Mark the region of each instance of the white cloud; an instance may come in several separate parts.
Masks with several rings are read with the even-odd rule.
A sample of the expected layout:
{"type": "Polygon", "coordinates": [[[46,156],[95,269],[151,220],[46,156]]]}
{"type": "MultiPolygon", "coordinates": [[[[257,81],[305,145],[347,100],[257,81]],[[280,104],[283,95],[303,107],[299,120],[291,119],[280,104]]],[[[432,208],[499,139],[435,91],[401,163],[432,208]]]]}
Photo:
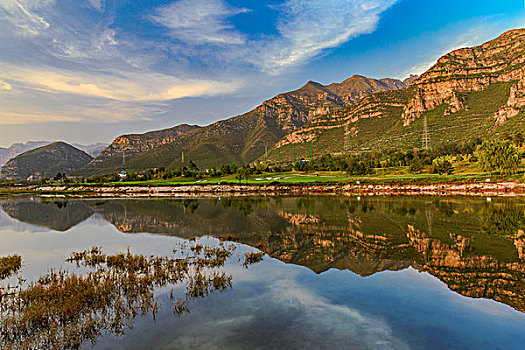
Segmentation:
{"type": "Polygon", "coordinates": [[[421,75],[434,66],[439,58],[455,50],[463,48],[476,46],[494,38],[494,33],[503,32],[501,23],[497,22],[472,25],[473,24],[469,22],[454,28],[446,28],[437,32],[431,33],[425,33],[421,34],[427,41],[430,35],[435,44],[431,50],[424,51],[419,63],[410,67],[407,71],[402,72],[401,76],[407,76],[410,74],[417,74],[421,75]]]}
{"type": "Polygon", "coordinates": [[[280,36],[277,40],[261,46],[259,50],[263,57],[261,64],[264,69],[271,72],[278,72],[285,67],[302,64],[308,60],[320,54],[326,49],[336,47],[360,35],[373,32],[376,28],[380,19],[379,15],[392,6],[398,0],[375,0],[371,1],[357,0],[333,0],[329,1],[309,0],[289,0],[280,7],[281,19],[277,26],[280,36]]]}
{"type": "Polygon", "coordinates": [[[10,125],[31,124],[41,122],[76,122],[83,120],[80,118],[70,117],[62,115],[43,114],[39,114],[34,112],[27,113],[9,112],[0,111],[0,125],[10,125]]]}
{"type": "Polygon", "coordinates": [[[103,6],[103,0],[87,0],[91,5],[94,8],[99,11],[101,11],[103,6]]]}
{"type": "Polygon", "coordinates": [[[43,0],[39,1],[31,0],[2,0],[0,3],[0,12],[4,12],[4,18],[10,21],[18,30],[18,34],[23,35],[35,36],[39,34],[50,27],[50,25],[45,19],[34,12],[47,7],[54,3],[54,0],[43,0]]]}
{"type": "Polygon", "coordinates": [[[119,101],[137,102],[144,101],[161,101],[187,97],[220,95],[234,91],[238,88],[238,83],[195,79],[182,79],[149,71],[141,72],[113,72],[109,74],[100,74],[76,72],[61,70],[55,68],[46,70],[42,68],[36,69],[0,64],[0,68],[5,72],[5,77],[12,81],[32,89],[46,92],[65,93],[111,99],[119,101]]]}
{"type": "Polygon", "coordinates": [[[150,17],[153,21],[166,27],[170,30],[172,36],[182,41],[194,44],[212,43],[213,44],[244,44],[245,40],[244,36],[227,23],[226,19],[231,16],[248,11],[247,9],[241,9],[233,8],[229,6],[221,0],[196,1],[194,0],[180,0],[157,9],[157,14],[150,17]]]}
{"type": "Polygon", "coordinates": [[[117,14],[102,0],[83,0],[82,5],[76,0],[0,0],[0,40],[3,46],[0,54],[1,90],[13,89],[9,94],[5,93],[2,101],[3,124],[17,111],[18,121],[31,120],[31,111],[25,108],[25,104],[35,93],[39,97],[31,104],[36,118],[51,120],[106,121],[135,120],[168,112],[168,104],[158,104],[153,108],[148,104],[187,97],[218,96],[240,91],[246,80],[264,80],[268,73],[278,73],[287,67],[302,64],[322,53],[325,49],[337,46],[360,34],[372,31],[376,27],[380,14],[397,0],[366,1],[362,0],[289,0],[276,9],[280,12],[275,35],[262,36],[254,42],[228,22],[232,16],[251,11],[230,6],[223,0],[179,0],[157,9],[144,9],[146,13],[154,13],[145,19],[166,27],[169,36],[145,39],[114,25],[117,14]],[[49,99],[62,104],[63,108],[49,111],[49,105],[41,103],[49,99]],[[64,8],[75,7],[78,12],[65,13],[64,8]],[[80,98],[85,104],[75,105],[80,98]],[[111,110],[104,109],[112,102],[111,110]]]}

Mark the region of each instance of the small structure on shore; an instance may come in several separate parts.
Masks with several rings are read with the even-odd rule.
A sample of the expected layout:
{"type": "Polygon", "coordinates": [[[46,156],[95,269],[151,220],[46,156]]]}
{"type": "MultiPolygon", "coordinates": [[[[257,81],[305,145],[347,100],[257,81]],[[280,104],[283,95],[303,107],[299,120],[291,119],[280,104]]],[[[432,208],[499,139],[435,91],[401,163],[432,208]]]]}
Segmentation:
{"type": "Polygon", "coordinates": [[[127,172],[125,171],[121,171],[118,175],[120,179],[120,181],[124,181],[127,177],[127,172]]]}

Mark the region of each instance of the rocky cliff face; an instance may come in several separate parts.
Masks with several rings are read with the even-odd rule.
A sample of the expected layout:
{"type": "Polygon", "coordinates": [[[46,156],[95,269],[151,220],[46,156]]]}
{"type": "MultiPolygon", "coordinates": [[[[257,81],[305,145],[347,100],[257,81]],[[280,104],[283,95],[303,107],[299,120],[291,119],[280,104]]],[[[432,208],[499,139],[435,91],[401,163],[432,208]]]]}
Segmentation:
{"type": "MultiPolygon", "coordinates": [[[[525,132],[525,28],[507,32],[495,39],[475,47],[456,50],[440,58],[437,63],[420,77],[412,76],[403,81],[405,88],[380,92],[362,98],[355,104],[341,108],[311,120],[302,127],[291,132],[275,145],[280,148],[281,160],[290,161],[293,153],[290,149],[293,144],[313,143],[313,148],[326,153],[359,152],[382,149],[411,149],[421,147],[423,127],[422,115],[427,116],[431,147],[446,143],[452,143],[490,137],[499,133],[525,132]]],[[[270,159],[275,160],[277,153],[276,148],[270,152],[270,159]]],[[[307,156],[304,151],[299,157],[307,156]]]]}
{"type": "Polygon", "coordinates": [[[261,106],[243,115],[214,123],[205,127],[182,125],[169,129],[142,134],[120,136],[90,164],[81,170],[81,174],[88,175],[113,171],[120,169],[136,170],[152,167],[173,167],[182,166],[183,152],[187,161],[191,160],[202,165],[218,165],[221,159],[225,162],[245,163],[264,154],[266,148],[270,148],[285,135],[320,116],[353,104],[363,97],[373,93],[403,88],[406,84],[396,79],[371,79],[361,76],[354,76],[340,83],[334,83],[326,86],[313,82],[309,82],[301,88],[292,92],[284,93],[264,102],[261,106]]]}
{"type": "Polygon", "coordinates": [[[177,140],[184,134],[200,128],[200,126],[183,124],[172,128],[163,130],[149,132],[144,134],[132,134],[119,136],[93,160],[89,166],[95,169],[101,164],[109,162],[125,165],[126,161],[126,157],[129,159],[138,154],[146,152],[153,149],[158,146],[169,143],[173,143],[177,140]]]}
{"type": "Polygon", "coordinates": [[[495,39],[475,47],[455,50],[440,58],[436,64],[415,81],[417,88],[415,95],[404,108],[402,117],[405,125],[409,124],[425,112],[433,109],[442,104],[448,104],[449,106],[445,113],[454,113],[464,108],[462,102],[457,93],[465,92],[480,91],[497,82],[506,82],[521,81],[512,87],[514,91],[510,98],[507,106],[498,111],[496,116],[497,122],[501,125],[506,119],[516,115],[523,104],[515,99],[520,99],[525,92],[523,79],[525,75],[525,28],[507,32],[495,39]]]}
{"type": "Polygon", "coordinates": [[[279,95],[263,103],[263,104],[255,110],[268,117],[276,118],[279,124],[286,130],[292,131],[318,116],[326,114],[343,107],[351,105],[355,103],[365,96],[379,92],[400,89],[406,87],[406,84],[400,80],[387,78],[379,80],[357,75],[355,75],[340,83],[333,83],[326,86],[312,81],[310,81],[300,89],[279,95]]]}
{"type": "Polygon", "coordinates": [[[63,173],[70,174],[84,166],[92,160],[92,157],[80,150],[70,145],[63,142],[57,142],[52,144],[28,151],[17,156],[6,163],[2,168],[0,176],[9,179],[37,179],[45,177],[54,177],[58,172],[63,173]]]}

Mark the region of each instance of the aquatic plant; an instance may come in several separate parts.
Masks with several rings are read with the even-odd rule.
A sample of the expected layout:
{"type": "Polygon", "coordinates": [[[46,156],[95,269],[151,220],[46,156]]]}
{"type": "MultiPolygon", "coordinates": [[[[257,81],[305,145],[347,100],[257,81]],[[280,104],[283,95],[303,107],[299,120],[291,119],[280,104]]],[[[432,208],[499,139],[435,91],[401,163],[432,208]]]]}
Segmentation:
{"type": "Polygon", "coordinates": [[[244,261],[243,265],[244,267],[248,267],[248,266],[259,262],[263,260],[264,252],[246,252],[244,255],[244,261]]]}
{"type": "Polygon", "coordinates": [[[0,349],[77,349],[87,342],[94,343],[103,331],[122,336],[136,317],[150,313],[154,316],[159,307],[158,300],[154,293],[157,288],[167,286],[186,285],[185,297],[174,298],[172,289],[169,296],[173,303],[173,312],[179,316],[189,311],[190,300],[204,297],[213,292],[226,290],[232,287],[232,276],[218,270],[232,254],[235,247],[221,244],[216,247],[210,247],[199,244],[191,246],[188,251],[183,243],[173,257],[145,256],[128,252],[111,255],[104,254],[101,248],[94,247],[89,250],[72,253],[66,261],[91,269],[88,273],[80,275],[75,273],[52,270],[37,280],[26,285],[22,282],[8,293],[6,288],[0,287],[0,292],[3,297],[0,301],[0,349]]]}
{"type": "Polygon", "coordinates": [[[2,280],[7,278],[13,275],[19,271],[21,267],[22,261],[21,257],[17,255],[13,255],[5,257],[0,257],[0,280],[2,280]]]}

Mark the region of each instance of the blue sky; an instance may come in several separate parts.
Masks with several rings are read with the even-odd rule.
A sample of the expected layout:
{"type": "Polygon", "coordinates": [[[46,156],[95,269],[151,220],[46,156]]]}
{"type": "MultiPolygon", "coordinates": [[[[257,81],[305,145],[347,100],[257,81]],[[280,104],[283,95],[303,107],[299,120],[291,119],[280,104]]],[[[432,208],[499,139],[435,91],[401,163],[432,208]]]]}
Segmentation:
{"type": "Polygon", "coordinates": [[[0,0],[0,147],[26,140],[60,140],[85,143],[111,140],[122,133],[140,132],[172,126],[183,122],[202,125],[248,111],[273,95],[300,87],[310,79],[324,83],[339,82],[356,73],[377,78],[389,77],[400,78],[427,70],[441,55],[456,48],[478,44],[495,37],[507,30],[525,26],[524,0],[243,0],[0,0]]]}

